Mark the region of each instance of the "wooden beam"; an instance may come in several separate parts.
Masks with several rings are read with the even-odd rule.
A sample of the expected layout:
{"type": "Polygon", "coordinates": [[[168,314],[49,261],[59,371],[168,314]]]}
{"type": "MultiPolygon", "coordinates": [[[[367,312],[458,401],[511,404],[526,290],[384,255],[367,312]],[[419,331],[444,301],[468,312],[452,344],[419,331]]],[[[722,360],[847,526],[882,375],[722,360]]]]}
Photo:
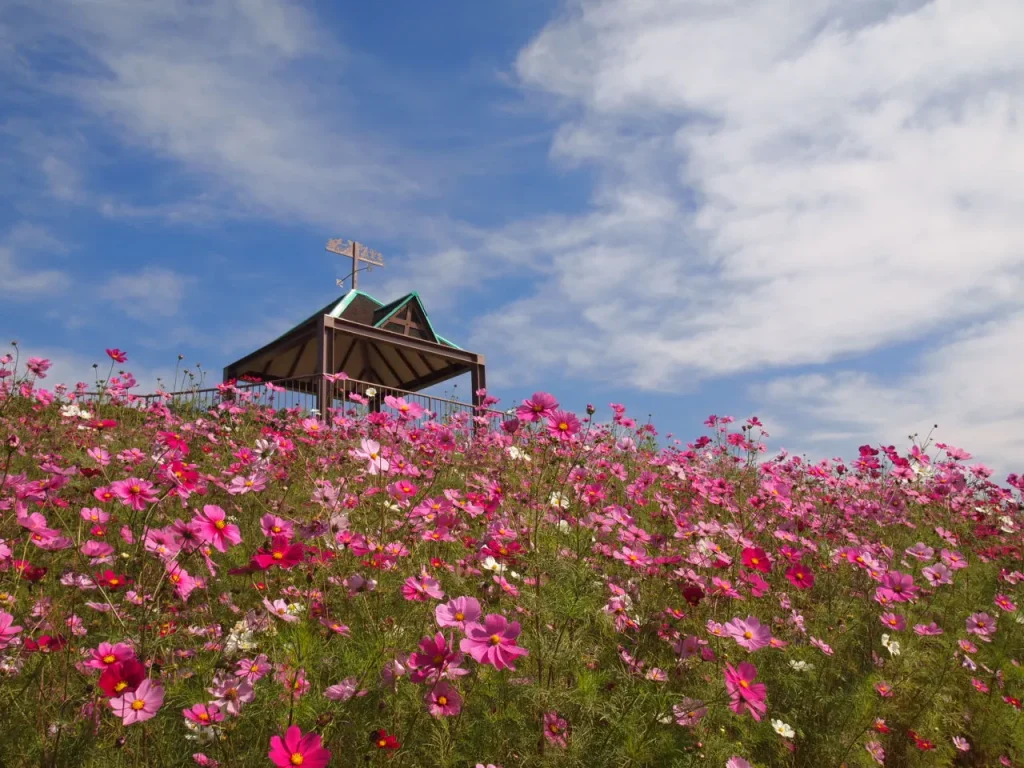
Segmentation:
{"type": "Polygon", "coordinates": [[[384,364],[396,381],[395,388],[402,389],[404,388],[404,379],[397,373],[393,367],[387,360],[379,348],[375,344],[371,344],[370,346],[384,364]]]}
{"type": "MultiPolygon", "coordinates": [[[[347,363],[353,351],[357,345],[356,339],[352,338],[349,346],[342,359],[340,365],[332,373],[338,373],[342,371],[347,363]]],[[[350,336],[345,338],[351,338],[350,336]]]]}
{"type": "MultiPolygon", "coordinates": [[[[418,377],[421,375],[417,369],[412,365],[410,361],[405,355],[401,348],[395,346],[394,348],[397,354],[402,361],[409,369],[414,377],[418,377]]],[[[427,366],[428,373],[433,369],[427,366]]]]}
{"type": "Polygon", "coordinates": [[[429,341],[405,336],[399,333],[357,323],[340,318],[326,317],[326,321],[338,331],[357,337],[410,350],[417,351],[423,354],[432,354],[450,361],[462,363],[467,366],[481,363],[482,359],[480,355],[429,341]]]}
{"type": "Polygon", "coordinates": [[[299,346],[298,351],[286,375],[287,379],[295,375],[295,371],[311,339],[308,339],[299,346]]]}

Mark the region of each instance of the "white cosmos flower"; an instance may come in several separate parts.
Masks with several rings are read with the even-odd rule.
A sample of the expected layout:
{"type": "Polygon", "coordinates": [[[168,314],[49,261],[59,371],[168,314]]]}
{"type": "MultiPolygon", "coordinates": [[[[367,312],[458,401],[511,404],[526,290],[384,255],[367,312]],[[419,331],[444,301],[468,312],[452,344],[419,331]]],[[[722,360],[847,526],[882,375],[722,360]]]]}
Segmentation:
{"type": "Polygon", "coordinates": [[[485,570],[492,571],[500,575],[505,571],[505,566],[499,563],[491,556],[487,556],[481,563],[481,567],[485,570]]]}
{"type": "Polygon", "coordinates": [[[808,672],[814,669],[814,665],[807,662],[797,660],[790,660],[789,664],[795,671],[802,672],[808,672]]]}
{"type": "Polygon", "coordinates": [[[884,647],[890,652],[891,656],[896,656],[900,655],[900,645],[898,641],[890,640],[890,636],[884,633],[881,637],[881,641],[884,647]]]}
{"type": "Polygon", "coordinates": [[[569,498],[560,492],[556,491],[551,494],[549,500],[549,504],[554,507],[560,507],[567,510],[571,503],[569,498]]]}
{"type": "Polygon", "coordinates": [[[377,394],[377,390],[375,388],[371,387],[365,390],[365,395],[372,398],[373,397],[377,394]]]}
{"type": "Polygon", "coordinates": [[[511,446],[506,449],[507,454],[511,459],[520,461],[531,462],[532,458],[516,446],[511,446]]]}
{"type": "Polygon", "coordinates": [[[776,733],[785,738],[789,739],[795,737],[795,732],[791,726],[780,720],[776,719],[772,719],[771,722],[772,726],[776,733]]]}

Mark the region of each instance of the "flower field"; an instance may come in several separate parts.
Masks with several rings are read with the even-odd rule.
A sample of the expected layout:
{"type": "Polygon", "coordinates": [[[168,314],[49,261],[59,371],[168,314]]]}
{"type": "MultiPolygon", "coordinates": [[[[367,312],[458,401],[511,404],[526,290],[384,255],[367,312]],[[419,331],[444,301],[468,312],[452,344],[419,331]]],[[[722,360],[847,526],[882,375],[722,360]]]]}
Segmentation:
{"type": "Polygon", "coordinates": [[[0,763],[5,766],[542,766],[1024,766],[1024,563],[1023,477],[997,482],[963,450],[949,445],[863,446],[849,462],[770,455],[760,421],[709,417],[704,435],[683,441],[634,421],[620,405],[572,414],[547,393],[536,393],[493,432],[465,417],[439,424],[417,405],[390,398],[379,414],[358,405],[318,418],[251,403],[229,384],[213,410],[132,404],[130,374],[109,377],[101,400],[81,397],[87,387],[49,387],[48,360],[0,358],[0,763]]]}

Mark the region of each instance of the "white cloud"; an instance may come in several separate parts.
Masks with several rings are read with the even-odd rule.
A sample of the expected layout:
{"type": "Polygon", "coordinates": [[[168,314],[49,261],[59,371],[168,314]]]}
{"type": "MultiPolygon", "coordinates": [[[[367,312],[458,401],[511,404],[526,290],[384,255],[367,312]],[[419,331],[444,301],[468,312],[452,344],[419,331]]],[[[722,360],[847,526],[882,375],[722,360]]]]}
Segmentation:
{"type": "MultiPolygon", "coordinates": [[[[178,222],[209,218],[211,210],[338,226],[340,220],[360,223],[361,231],[379,231],[394,220],[388,205],[422,191],[402,167],[404,163],[352,118],[357,112],[346,91],[347,55],[343,44],[332,38],[303,5],[282,0],[225,0],[180,4],[140,3],[129,0],[60,1],[44,4],[14,1],[14,16],[33,55],[53,47],[76,66],[45,76],[35,70],[26,76],[29,87],[72,100],[95,128],[107,129],[130,146],[143,149],[173,163],[177,183],[166,177],[155,201],[138,194],[128,203],[97,194],[102,214],[115,217],[159,217],[178,222]]],[[[69,168],[54,156],[40,160],[52,193],[67,200],[76,190],[67,184],[69,168]]]]}
{"type": "Polygon", "coordinates": [[[37,263],[51,262],[55,254],[65,253],[67,249],[63,243],[43,229],[26,223],[22,223],[9,230],[0,240],[0,299],[11,301],[30,301],[62,293],[70,286],[70,278],[61,270],[49,268],[35,269],[27,265],[31,261],[37,263]]]}
{"type": "Polygon", "coordinates": [[[908,435],[917,434],[921,440],[937,425],[932,439],[965,448],[1002,473],[1024,470],[1024,405],[1020,397],[1020,383],[1024,378],[1024,359],[1016,352],[1024,335],[1024,312],[1018,311],[998,320],[976,326],[935,347],[923,349],[919,362],[912,370],[888,379],[855,371],[777,378],[751,392],[753,398],[786,423],[792,439],[800,441],[792,449],[848,453],[852,445],[885,443],[906,447],[908,435]]]}
{"type": "Polygon", "coordinates": [[[165,318],[176,316],[190,286],[196,280],[162,267],[147,267],[135,273],[124,273],[111,276],[98,290],[99,297],[114,304],[130,317],[143,320],[155,317],[165,318]]]}
{"type": "MultiPolygon", "coordinates": [[[[520,53],[517,69],[526,87],[554,96],[563,121],[552,148],[554,158],[594,167],[599,177],[590,214],[557,222],[561,239],[540,228],[530,240],[537,251],[549,254],[554,274],[529,312],[528,330],[543,343],[572,324],[578,337],[611,339],[589,365],[640,386],[671,387],[689,375],[720,375],[779,366],[819,363],[919,337],[922,333],[1007,311],[1018,303],[1024,270],[1024,135],[1018,118],[1022,101],[1024,6],[1010,0],[963,3],[721,2],[642,0],[608,2],[574,1],[520,53]]],[[[500,333],[507,321],[495,315],[479,334],[500,333]]]]}

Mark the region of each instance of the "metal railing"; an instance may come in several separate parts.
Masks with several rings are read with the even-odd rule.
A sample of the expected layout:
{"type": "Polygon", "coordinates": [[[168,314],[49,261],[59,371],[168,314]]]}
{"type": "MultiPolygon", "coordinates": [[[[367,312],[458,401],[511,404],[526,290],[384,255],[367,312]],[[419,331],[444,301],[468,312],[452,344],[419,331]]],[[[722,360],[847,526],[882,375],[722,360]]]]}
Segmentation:
{"type": "MultiPolygon", "coordinates": [[[[487,408],[478,408],[471,404],[449,398],[408,391],[354,379],[324,380],[322,373],[267,381],[238,381],[230,387],[195,388],[176,392],[119,396],[116,401],[120,405],[147,410],[157,405],[163,405],[175,411],[193,410],[204,412],[228,403],[291,411],[325,417],[340,410],[353,416],[373,411],[390,410],[385,398],[392,397],[423,408],[423,414],[411,421],[415,424],[422,424],[432,420],[441,423],[464,422],[471,425],[474,418],[482,418],[490,429],[496,429],[509,417],[505,412],[487,408]],[[321,381],[325,384],[326,404],[320,404],[321,381]]],[[[89,392],[75,396],[80,404],[94,404],[111,400],[109,393],[89,392]]]]}

